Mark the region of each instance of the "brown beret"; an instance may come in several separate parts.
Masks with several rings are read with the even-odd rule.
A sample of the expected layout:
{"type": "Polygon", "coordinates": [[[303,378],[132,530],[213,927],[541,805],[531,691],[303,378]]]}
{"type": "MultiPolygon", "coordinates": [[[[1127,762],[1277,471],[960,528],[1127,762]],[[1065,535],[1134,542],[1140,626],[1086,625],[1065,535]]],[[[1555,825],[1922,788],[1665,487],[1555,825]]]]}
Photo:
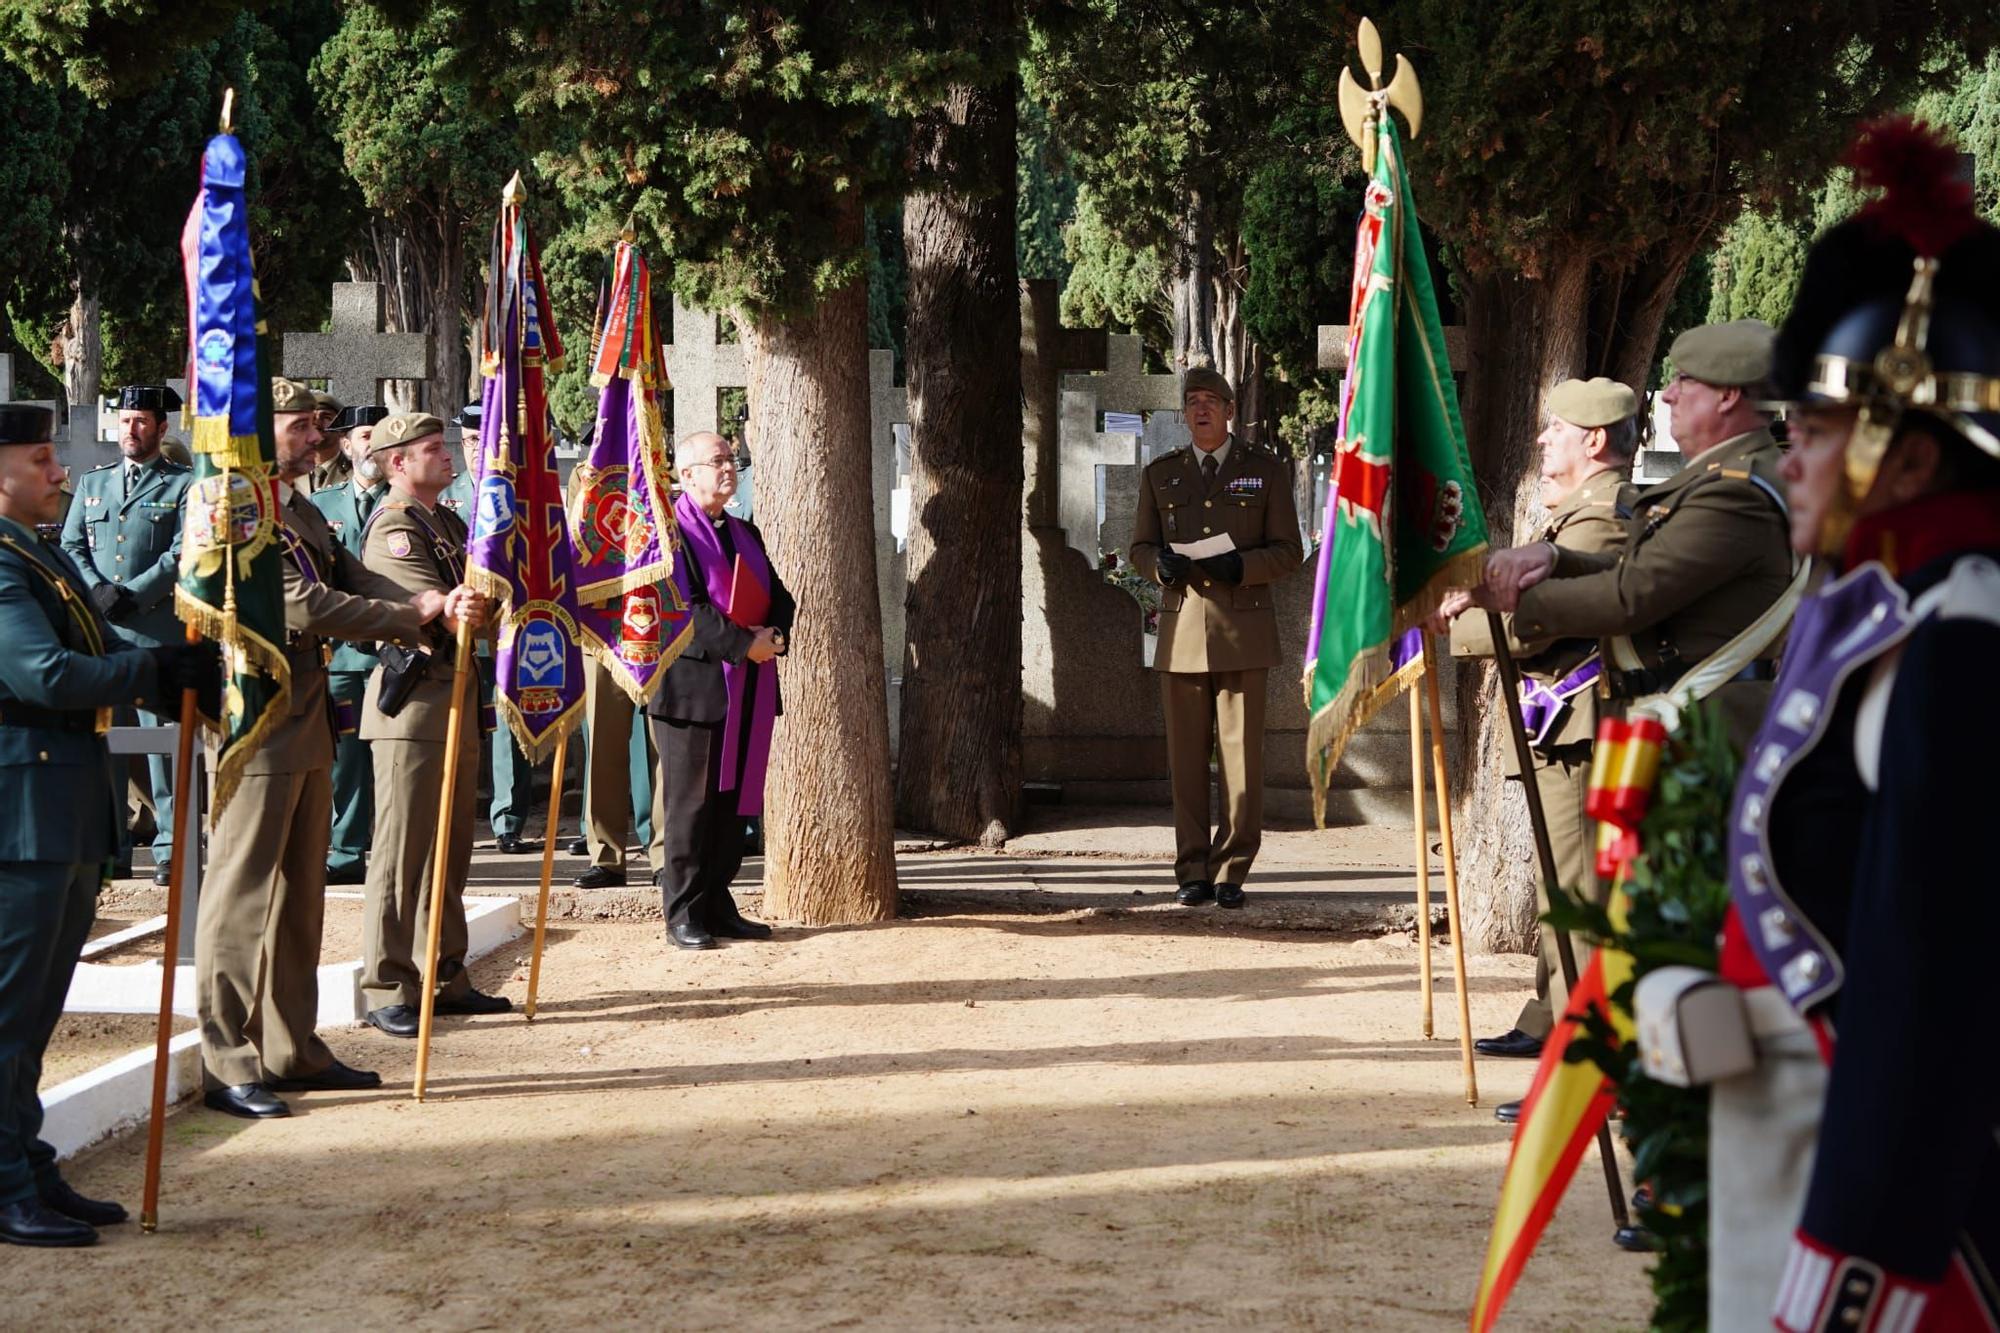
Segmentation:
{"type": "Polygon", "coordinates": [[[1587,380],[1570,379],[1561,382],[1549,392],[1547,402],[1550,413],[1561,420],[1585,429],[1609,426],[1632,417],[1638,410],[1637,395],[1624,383],[1605,377],[1597,377],[1587,380]]]}
{"type": "Polygon", "coordinates": [[[274,414],[286,414],[317,411],[317,406],[312,391],[303,383],[281,377],[273,377],[271,385],[272,410],[274,414]]]}
{"type": "Polygon", "coordinates": [[[1690,329],[1680,334],[1671,347],[1669,357],[1675,372],[1716,387],[1744,387],[1760,385],[1771,375],[1775,334],[1771,326],[1759,319],[1744,319],[1690,329]]]}
{"type": "Polygon", "coordinates": [[[1235,404],[1234,392],[1225,376],[1210,367],[1197,367],[1187,371],[1183,376],[1182,395],[1184,404],[1188,395],[1197,390],[1203,390],[1213,393],[1228,403],[1235,404]]]}
{"type": "Polygon", "coordinates": [[[387,417],[377,425],[368,447],[371,455],[387,449],[407,445],[431,435],[443,435],[445,423],[435,415],[418,412],[387,417]]]}

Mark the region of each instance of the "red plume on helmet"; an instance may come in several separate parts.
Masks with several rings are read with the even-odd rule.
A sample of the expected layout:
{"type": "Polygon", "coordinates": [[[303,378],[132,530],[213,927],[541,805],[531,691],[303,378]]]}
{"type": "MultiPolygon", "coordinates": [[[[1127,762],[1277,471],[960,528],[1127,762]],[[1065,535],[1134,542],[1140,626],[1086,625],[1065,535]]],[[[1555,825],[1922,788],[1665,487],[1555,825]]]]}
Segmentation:
{"type": "Polygon", "coordinates": [[[1938,257],[1979,227],[1970,182],[1964,178],[1959,152],[1937,132],[1905,115],[1866,124],[1842,161],[1856,171],[1859,185],[1882,191],[1881,197],[1866,205],[1857,216],[1878,229],[1906,241],[1919,256],[1938,257]]]}

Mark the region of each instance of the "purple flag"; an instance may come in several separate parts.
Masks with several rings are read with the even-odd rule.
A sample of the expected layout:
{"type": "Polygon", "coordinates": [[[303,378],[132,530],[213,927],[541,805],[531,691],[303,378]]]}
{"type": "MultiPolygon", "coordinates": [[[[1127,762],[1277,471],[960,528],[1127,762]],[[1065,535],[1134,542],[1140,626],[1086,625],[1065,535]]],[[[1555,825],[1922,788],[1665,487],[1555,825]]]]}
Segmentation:
{"type": "Polygon", "coordinates": [[[468,582],[503,603],[498,653],[496,701],[528,762],[538,763],[581,718],[584,688],[573,562],[549,420],[545,374],[562,368],[563,354],[532,235],[522,211],[519,175],[507,186],[493,236],[484,324],[482,427],[468,557],[468,582]]]}

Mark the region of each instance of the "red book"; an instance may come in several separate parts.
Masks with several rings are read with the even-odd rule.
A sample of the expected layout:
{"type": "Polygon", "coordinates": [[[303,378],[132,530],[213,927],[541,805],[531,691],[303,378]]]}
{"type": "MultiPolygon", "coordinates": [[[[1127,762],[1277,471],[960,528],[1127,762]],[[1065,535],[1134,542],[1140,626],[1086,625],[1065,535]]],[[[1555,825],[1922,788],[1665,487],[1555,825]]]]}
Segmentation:
{"type": "Polygon", "coordinates": [[[748,569],[742,557],[738,554],[734,563],[726,613],[732,622],[746,629],[752,629],[765,625],[770,608],[770,597],[767,590],[748,569]]]}

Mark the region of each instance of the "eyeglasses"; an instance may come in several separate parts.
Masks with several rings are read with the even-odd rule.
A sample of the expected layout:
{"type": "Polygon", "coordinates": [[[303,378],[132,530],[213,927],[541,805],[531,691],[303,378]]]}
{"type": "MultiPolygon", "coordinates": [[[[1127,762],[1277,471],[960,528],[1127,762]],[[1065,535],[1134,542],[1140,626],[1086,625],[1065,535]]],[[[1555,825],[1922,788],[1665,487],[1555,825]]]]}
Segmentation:
{"type": "Polygon", "coordinates": [[[705,467],[714,469],[718,471],[735,471],[739,468],[737,462],[732,456],[720,459],[691,462],[685,466],[689,469],[705,467]]]}

